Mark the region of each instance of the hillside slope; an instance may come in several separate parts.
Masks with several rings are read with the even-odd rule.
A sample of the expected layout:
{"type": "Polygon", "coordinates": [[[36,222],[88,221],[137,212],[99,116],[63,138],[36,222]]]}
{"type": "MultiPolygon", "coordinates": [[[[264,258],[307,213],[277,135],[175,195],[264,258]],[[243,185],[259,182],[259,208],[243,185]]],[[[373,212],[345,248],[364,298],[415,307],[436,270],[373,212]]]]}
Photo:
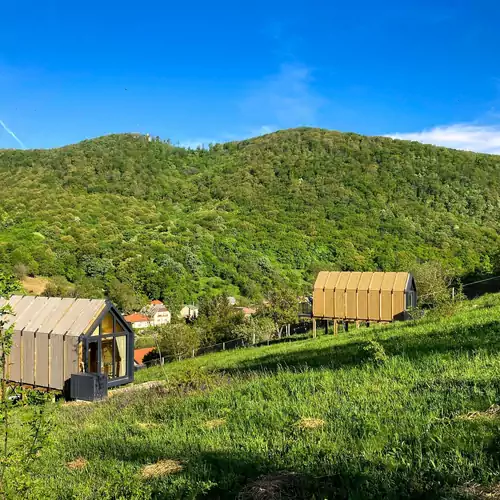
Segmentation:
{"type": "Polygon", "coordinates": [[[89,405],[71,404],[53,407],[55,427],[50,446],[42,454],[33,475],[32,498],[126,499],[175,498],[258,498],[420,499],[497,498],[486,494],[497,491],[500,477],[499,445],[500,417],[500,296],[485,296],[481,300],[462,304],[459,313],[449,318],[426,318],[416,323],[405,323],[265,347],[229,351],[178,362],[138,372],[138,382],[163,378],[165,386],[119,393],[103,403],[89,405]]]}
{"type": "Polygon", "coordinates": [[[81,285],[80,295],[114,291],[123,295],[133,291],[168,300],[193,300],[201,293],[222,289],[233,295],[256,297],[280,282],[307,288],[319,267],[358,270],[388,270],[407,269],[417,260],[441,260],[461,274],[491,271],[498,263],[500,216],[500,157],[445,149],[404,141],[304,128],[281,131],[254,139],[213,146],[208,150],[187,150],[138,135],[111,135],[55,150],[33,151],[0,151],[0,265],[44,276],[61,275],[81,285]]]}

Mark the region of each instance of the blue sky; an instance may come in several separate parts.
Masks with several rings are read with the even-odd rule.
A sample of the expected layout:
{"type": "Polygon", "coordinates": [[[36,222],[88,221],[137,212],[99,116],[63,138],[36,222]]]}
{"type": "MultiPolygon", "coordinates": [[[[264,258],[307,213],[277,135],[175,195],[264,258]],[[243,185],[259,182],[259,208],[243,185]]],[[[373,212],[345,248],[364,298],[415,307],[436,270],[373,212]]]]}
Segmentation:
{"type": "MultiPolygon", "coordinates": [[[[27,148],[59,146],[104,134],[120,132],[145,132],[186,145],[232,140],[257,135],[278,129],[307,125],[374,135],[390,135],[466,149],[500,153],[500,3],[495,0],[400,0],[344,2],[330,1],[235,1],[133,2],[109,0],[78,2],[48,0],[5,0],[0,10],[0,120],[27,148]]],[[[0,147],[21,147],[10,132],[0,126],[0,147]]]]}

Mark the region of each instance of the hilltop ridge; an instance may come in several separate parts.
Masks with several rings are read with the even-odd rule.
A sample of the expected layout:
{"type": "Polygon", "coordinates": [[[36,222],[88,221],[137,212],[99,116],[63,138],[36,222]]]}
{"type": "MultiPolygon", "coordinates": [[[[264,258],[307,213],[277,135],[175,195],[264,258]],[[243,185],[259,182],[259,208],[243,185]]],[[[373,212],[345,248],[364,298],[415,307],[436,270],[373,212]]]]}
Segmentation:
{"type": "Polygon", "coordinates": [[[120,295],[136,294],[176,301],[195,300],[197,295],[220,290],[251,299],[261,296],[267,289],[284,284],[307,291],[318,269],[374,270],[405,270],[420,260],[438,260],[461,274],[488,272],[500,267],[498,255],[500,220],[500,157],[436,147],[413,142],[308,128],[279,131],[252,139],[213,145],[208,149],[189,150],[151,138],[129,134],[112,134],[54,150],[0,151],[0,181],[3,187],[0,197],[0,265],[9,269],[22,268],[31,275],[62,276],[80,286],[82,296],[103,294],[120,289],[120,295]]]}

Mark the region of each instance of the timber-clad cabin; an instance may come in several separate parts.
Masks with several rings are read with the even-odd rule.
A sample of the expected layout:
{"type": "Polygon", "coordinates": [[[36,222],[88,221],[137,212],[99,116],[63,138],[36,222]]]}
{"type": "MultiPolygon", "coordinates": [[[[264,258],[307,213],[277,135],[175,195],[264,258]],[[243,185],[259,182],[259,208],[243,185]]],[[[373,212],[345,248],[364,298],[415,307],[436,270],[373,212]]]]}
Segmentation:
{"type": "Polygon", "coordinates": [[[411,273],[403,272],[330,272],[323,271],[318,274],[314,287],[313,295],[312,314],[313,319],[322,319],[338,321],[369,322],[391,322],[397,320],[405,320],[408,316],[408,310],[416,306],[417,296],[415,281],[411,273]]]}
{"type": "Polygon", "coordinates": [[[24,296],[14,295],[8,300],[0,298],[0,307],[9,305],[13,314],[8,314],[5,328],[14,324],[13,345],[7,360],[7,380],[14,383],[41,388],[66,391],[72,375],[85,373],[106,375],[108,388],[133,382],[134,373],[134,360],[133,356],[134,332],[112,303],[106,300],[24,296]]]}

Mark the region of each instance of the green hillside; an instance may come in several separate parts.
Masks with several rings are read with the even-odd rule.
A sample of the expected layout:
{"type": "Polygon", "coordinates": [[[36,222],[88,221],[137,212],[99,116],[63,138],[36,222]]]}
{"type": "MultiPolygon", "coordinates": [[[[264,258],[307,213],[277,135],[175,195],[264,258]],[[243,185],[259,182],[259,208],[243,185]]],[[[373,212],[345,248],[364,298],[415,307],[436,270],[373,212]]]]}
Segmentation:
{"type": "MultiPolygon", "coordinates": [[[[417,322],[356,331],[351,333],[208,355],[138,372],[138,382],[159,379],[164,381],[164,386],[119,392],[104,403],[51,405],[53,428],[49,443],[33,466],[28,498],[49,499],[254,498],[425,499],[498,498],[500,471],[499,449],[500,413],[500,296],[485,296],[481,300],[461,305],[457,314],[448,318],[427,317],[417,322]]],[[[12,481],[18,476],[15,467],[8,470],[7,480],[12,481]]]]}
{"type": "Polygon", "coordinates": [[[250,140],[212,146],[207,150],[188,150],[139,135],[111,135],[55,150],[0,151],[0,264],[19,273],[47,276],[62,276],[77,286],[79,296],[110,294],[122,307],[133,304],[133,293],[174,301],[194,300],[198,295],[223,290],[230,294],[254,298],[280,283],[307,290],[318,269],[377,270],[409,269],[418,260],[440,260],[460,275],[489,272],[499,267],[500,185],[500,157],[452,150],[403,141],[307,128],[280,131],[250,140]]]}

